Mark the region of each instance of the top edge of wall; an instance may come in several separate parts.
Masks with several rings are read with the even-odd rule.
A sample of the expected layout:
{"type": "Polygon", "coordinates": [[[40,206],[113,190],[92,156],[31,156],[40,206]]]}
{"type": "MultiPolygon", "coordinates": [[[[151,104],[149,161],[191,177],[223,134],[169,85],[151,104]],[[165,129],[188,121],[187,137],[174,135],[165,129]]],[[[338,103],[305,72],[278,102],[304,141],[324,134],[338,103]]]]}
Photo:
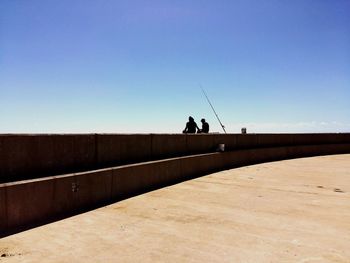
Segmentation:
{"type": "Polygon", "coordinates": [[[249,133],[245,134],[237,133],[217,133],[199,134],[195,134],[173,133],[0,133],[0,136],[36,136],[41,135],[39,136],[64,135],[116,135],[281,135],[279,134],[286,135],[291,135],[295,134],[297,135],[308,134],[306,135],[313,134],[350,134],[350,132],[329,132],[327,133],[316,132],[312,133],[249,133]]]}

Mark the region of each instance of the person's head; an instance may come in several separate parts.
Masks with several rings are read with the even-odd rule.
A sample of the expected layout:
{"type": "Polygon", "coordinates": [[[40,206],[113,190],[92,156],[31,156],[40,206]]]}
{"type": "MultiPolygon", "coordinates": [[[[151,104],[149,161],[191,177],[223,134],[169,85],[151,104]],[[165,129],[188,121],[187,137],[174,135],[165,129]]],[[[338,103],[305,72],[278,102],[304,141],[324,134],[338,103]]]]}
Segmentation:
{"type": "Polygon", "coordinates": [[[194,118],[191,116],[189,116],[189,122],[194,122],[194,118]]]}
{"type": "Polygon", "coordinates": [[[202,117],[201,122],[204,123],[205,121],[204,117],[203,119],[202,117]]]}

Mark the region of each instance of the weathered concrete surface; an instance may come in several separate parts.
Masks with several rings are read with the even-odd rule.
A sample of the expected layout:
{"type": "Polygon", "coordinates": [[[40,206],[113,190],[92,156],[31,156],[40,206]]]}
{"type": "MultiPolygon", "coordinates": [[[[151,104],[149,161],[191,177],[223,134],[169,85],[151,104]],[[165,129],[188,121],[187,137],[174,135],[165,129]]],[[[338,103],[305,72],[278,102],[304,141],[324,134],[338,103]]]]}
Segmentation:
{"type": "Polygon", "coordinates": [[[98,162],[98,166],[102,166],[102,167],[114,165],[118,165],[128,163],[134,163],[142,161],[146,161],[151,159],[151,135],[143,134],[131,134],[127,135],[123,134],[114,135],[110,134],[97,134],[97,146],[96,153],[98,162]]]}
{"type": "Polygon", "coordinates": [[[42,178],[5,184],[0,184],[1,191],[5,197],[0,204],[6,209],[6,213],[0,213],[0,237],[69,216],[109,203],[185,180],[211,173],[220,170],[252,164],[291,158],[344,153],[350,153],[350,144],[314,145],[265,148],[250,149],[219,153],[213,153],[193,155],[188,156],[114,167],[106,169],[94,170],[87,172],[42,178]]]}
{"type": "Polygon", "coordinates": [[[7,201],[7,218],[10,218],[7,223],[7,227],[11,229],[12,228],[18,226],[28,225],[35,224],[42,221],[43,219],[47,219],[52,213],[52,205],[53,203],[51,199],[54,194],[54,180],[43,180],[39,179],[26,184],[22,184],[15,187],[6,187],[7,201]]]}
{"type": "Polygon", "coordinates": [[[97,172],[83,173],[75,175],[75,184],[77,184],[72,187],[77,187],[76,191],[77,207],[80,208],[94,207],[101,204],[106,204],[106,202],[111,200],[112,196],[112,176],[113,172],[112,169],[104,169],[97,172]]]}
{"type": "Polygon", "coordinates": [[[179,156],[183,155],[187,153],[187,136],[182,135],[170,134],[152,134],[151,137],[152,142],[151,149],[152,159],[157,159],[173,157],[179,156]]]}
{"type": "Polygon", "coordinates": [[[0,223],[0,229],[6,229],[7,227],[7,203],[6,188],[0,188],[0,223]]]}
{"type": "Polygon", "coordinates": [[[106,134],[0,134],[0,183],[12,182],[31,179],[102,168],[165,158],[184,156],[194,154],[214,152],[219,144],[224,143],[226,151],[268,147],[300,146],[334,144],[350,144],[350,133],[333,133],[331,134],[205,134],[106,134]]]}
{"type": "Polygon", "coordinates": [[[95,162],[95,136],[87,134],[85,135],[7,135],[0,135],[0,158],[1,162],[0,169],[0,182],[10,182],[52,175],[67,173],[76,170],[87,170],[96,166],[95,162]]]}
{"type": "Polygon", "coordinates": [[[350,262],[350,154],[299,159],[256,165],[213,174],[175,185],[132,198],[77,216],[14,235],[0,240],[0,262],[199,262],[350,262]]]}

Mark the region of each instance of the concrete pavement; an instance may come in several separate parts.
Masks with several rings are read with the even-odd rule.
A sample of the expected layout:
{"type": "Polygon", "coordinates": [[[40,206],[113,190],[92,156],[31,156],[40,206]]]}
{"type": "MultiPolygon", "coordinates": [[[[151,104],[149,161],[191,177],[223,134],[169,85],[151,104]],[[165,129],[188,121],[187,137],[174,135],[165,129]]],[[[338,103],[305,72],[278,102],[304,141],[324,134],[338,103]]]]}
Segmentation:
{"type": "Polygon", "coordinates": [[[0,262],[168,262],[350,262],[350,154],[299,159],[255,165],[219,172],[141,195],[83,214],[4,238],[0,240],[0,262]]]}

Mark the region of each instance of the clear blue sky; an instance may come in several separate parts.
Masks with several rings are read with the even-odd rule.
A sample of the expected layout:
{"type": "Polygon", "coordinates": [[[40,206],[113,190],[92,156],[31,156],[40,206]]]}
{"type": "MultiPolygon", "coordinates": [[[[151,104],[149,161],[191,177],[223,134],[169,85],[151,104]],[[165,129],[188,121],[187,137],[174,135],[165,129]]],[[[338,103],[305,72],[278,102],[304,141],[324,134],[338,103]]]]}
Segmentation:
{"type": "Polygon", "coordinates": [[[21,132],[84,132],[154,132],[181,132],[190,114],[198,121],[204,117],[210,122],[212,131],[221,130],[199,87],[199,83],[204,87],[218,113],[229,132],[239,132],[241,127],[247,127],[249,132],[350,132],[350,0],[200,0],[196,1],[178,0],[125,0],[0,0],[0,133],[21,132]]]}

